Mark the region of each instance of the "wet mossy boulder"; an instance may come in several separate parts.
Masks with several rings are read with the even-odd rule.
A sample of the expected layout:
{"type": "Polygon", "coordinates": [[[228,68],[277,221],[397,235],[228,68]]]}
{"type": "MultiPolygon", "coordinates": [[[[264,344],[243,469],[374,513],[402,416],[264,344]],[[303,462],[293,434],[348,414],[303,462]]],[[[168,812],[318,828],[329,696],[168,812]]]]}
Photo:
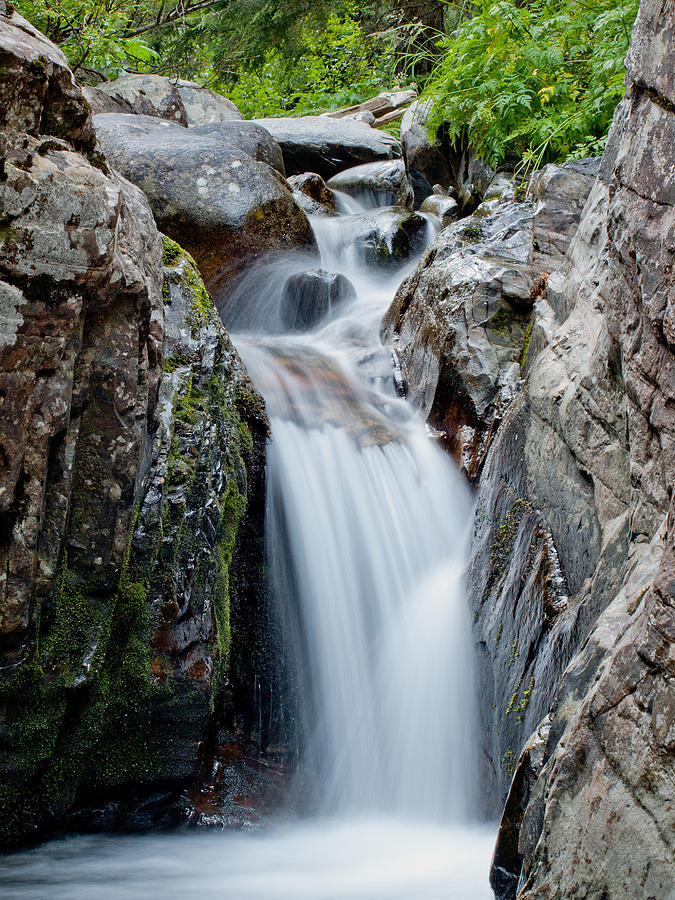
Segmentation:
{"type": "Polygon", "coordinates": [[[280,303],[280,317],[284,325],[292,331],[301,331],[312,328],[342,304],[354,299],[356,295],[354,287],[346,276],[319,270],[299,273],[288,278],[284,286],[280,303]]]}
{"type": "Polygon", "coordinates": [[[424,248],[427,223],[422,216],[397,208],[384,208],[351,217],[354,225],[353,240],[356,252],[361,262],[367,265],[385,268],[394,268],[403,264],[424,248]]]}
{"type": "Polygon", "coordinates": [[[305,213],[297,204],[281,173],[282,161],[277,145],[259,125],[239,121],[213,123],[188,129],[156,118],[119,115],[99,115],[94,118],[97,134],[112,165],[142,189],[148,198],[159,227],[192,253],[209,288],[219,302],[227,295],[237,274],[276,252],[315,248],[314,236],[305,213]]]}

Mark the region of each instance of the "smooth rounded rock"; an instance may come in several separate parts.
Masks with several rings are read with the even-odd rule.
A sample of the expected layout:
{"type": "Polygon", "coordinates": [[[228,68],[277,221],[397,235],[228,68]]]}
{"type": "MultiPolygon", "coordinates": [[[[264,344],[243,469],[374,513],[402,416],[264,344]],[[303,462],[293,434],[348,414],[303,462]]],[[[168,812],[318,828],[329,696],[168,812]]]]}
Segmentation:
{"type": "Polygon", "coordinates": [[[426,198],[420,207],[420,211],[431,213],[439,218],[442,228],[458,219],[460,214],[459,204],[454,198],[443,195],[433,194],[426,198]]]}
{"type": "Polygon", "coordinates": [[[320,175],[310,172],[299,175],[289,177],[288,182],[293,191],[295,199],[307,213],[318,215],[336,215],[335,198],[333,191],[329,189],[320,175]]]}
{"type": "Polygon", "coordinates": [[[125,75],[113,81],[103,83],[93,88],[87,88],[84,92],[95,114],[110,112],[120,112],[151,116],[177,122],[186,127],[188,123],[188,116],[177,86],[168,78],[156,75],[144,75],[125,75]]]}
{"type": "Polygon", "coordinates": [[[281,162],[276,146],[264,130],[254,124],[239,122],[216,123],[185,129],[176,124],[148,117],[116,115],[98,115],[94,119],[97,134],[110,162],[146,193],[159,226],[193,254],[209,288],[219,302],[232,290],[232,279],[245,265],[249,266],[280,250],[313,249],[316,242],[305,213],[297,204],[278,168],[281,162]]]}
{"type": "Polygon", "coordinates": [[[387,267],[399,265],[405,262],[416,252],[420,252],[424,245],[427,222],[422,216],[399,209],[389,208],[354,216],[356,228],[352,238],[358,255],[362,262],[368,265],[387,267]]]}
{"type": "Polygon", "coordinates": [[[397,140],[385,132],[370,128],[367,124],[350,119],[334,119],[322,116],[308,116],[296,118],[270,118],[253,120],[268,130],[281,147],[288,175],[294,175],[309,172],[316,172],[324,178],[329,178],[343,169],[363,163],[401,157],[401,147],[397,140]]]}
{"type": "Polygon", "coordinates": [[[403,160],[391,160],[364,164],[347,169],[332,177],[328,183],[329,187],[366,202],[372,206],[399,206],[412,208],[414,197],[412,189],[408,180],[403,160]]]}
{"type": "Polygon", "coordinates": [[[243,120],[243,116],[237,107],[230,99],[201,86],[193,81],[180,80],[175,84],[186,111],[188,126],[201,125],[217,122],[243,120]]]}

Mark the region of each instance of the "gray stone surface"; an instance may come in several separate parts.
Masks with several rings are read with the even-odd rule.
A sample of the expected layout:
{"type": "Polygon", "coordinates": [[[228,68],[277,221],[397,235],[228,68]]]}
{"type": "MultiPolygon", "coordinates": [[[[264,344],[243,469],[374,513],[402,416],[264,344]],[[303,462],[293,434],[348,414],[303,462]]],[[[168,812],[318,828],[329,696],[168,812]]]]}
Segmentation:
{"type": "Polygon", "coordinates": [[[308,116],[297,118],[272,118],[253,120],[268,130],[281,147],[288,175],[297,175],[306,172],[316,172],[324,178],[329,178],[343,169],[363,163],[398,158],[401,154],[400,143],[389,134],[370,128],[367,124],[349,119],[334,119],[322,116],[308,116]]]}
{"type": "Polygon", "coordinates": [[[244,118],[235,104],[227,98],[195,83],[183,80],[177,80],[178,91],[186,111],[188,126],[207,124],[217,122],[240,120],[244,118]]]}
{"type": "Polygon", "coordinates": [[[188,125],[188,115],[176,83],[165,77],[157,75],[144,74],[140,75],[126,75],[109,82],[104,82],[95,87],[86,88],[84,92],[95,114],[99,113],[116,112],[151,116],[177,122],[184,126],[188,125]]]}
{"type": "Polygon", "coordinates": [[[232,288],[232,280],[245,266],[249,267],[276,251],[314,248],[314,237],[305,213],[298,205],[279,170],[281,162],[277,145],[262,128],[252,123],[234,121],[183,128],[173,123],[142,116],[100,115],[94,118],[97,134],[112,165],[142,188],[148,198],[158,225],[193,254],[210,291],[221,301],[232,288]]]}
{"type": "Polygon", "coordinates": [[[321,176],[315,173],[310,172],[299,175],[289,176],[288,183],[292,190],[296,201],[308,214],[319,215],[337,215],[335,196],[332,190],[328,188],[321,176]]]}
{"type": "Polygon", "coordinates": [[[479,207],[474,214],[444,228],[426,252],[414,272],[404,281],[383,321],[382,335],[394,344],[411,399],[420,406],[428,420],[472,481],[478,476],[497,425],[517,392],[526,366],[531,335],[530,319],[535,297],[541,291],[542,279],[558,262],[560,251],[569,243],[592,183],[583,166],[576,163],[552,168],[532,178],[532,195],[537,197],[537,203],[516,201],[508,185],[479,207]],[[543,243],[540,221],[546,223],[556,240],[543,243]]]}
{"type": "MultiPolygon", "coordinates": [[[[95,142],[89,111],[60,51],[15,15],[0,17],[0,126],[0,317],[0,782],[0,847],[13,847],[65,823],[69,810],[84,799],[135,790],[140,798],[160,782],[177,786],[197,777],[203,762],[203,736],[221,719],[226,700],[230,710],[246,708],[235,699],[241,672],[250,685],[249,667],[262,668],[253,651],[263,613],[250,611],[257,601],[254,573],[242,578],[242,561],[258,572],[260,523],[245,525],[255,507],[259,519],[267,426],[262,402],[249,383],[193,264],[176,245],[168,245],[166,274],[162,269],[162,242],[144,193],[110,168],[95,142]],[[230,642],[229,614],[240,636],[230,642]]],[[[180,125],[153,119],[170,129],[187,133],[180,125]]],[[[152,825],[151,803],[140,818],[152,825]]]]}
{"type": "Polygon", "coordinates": [[[413,192],[406,175],[405,166],[401,159],[383,162],[367,163],[344,170],[333,176],[328,183],[329,188],[348,194],[373,206],[397,206],[412,208],[413,202],[413,192]]]}

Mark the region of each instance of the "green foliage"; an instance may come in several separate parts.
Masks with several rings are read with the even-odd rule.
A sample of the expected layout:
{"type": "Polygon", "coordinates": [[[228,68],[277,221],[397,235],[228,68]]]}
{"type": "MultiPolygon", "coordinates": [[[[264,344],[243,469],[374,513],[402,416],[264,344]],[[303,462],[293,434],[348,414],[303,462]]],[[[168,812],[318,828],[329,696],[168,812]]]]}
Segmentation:
{"type": "Polygon", "coordinates": [[[497,166],[509,155],[518,155],[527,167],[536,168],[546,161],[600,154],[616,106],[624,91],[624,59],[639,0],[534,0],[525,4],[512,0],[476,0],[469,17],[439,43],[441,58],[427,84],[426,93],[433,103],[432,129],[444,125],[451,141],[466,140],[483,159],[497,166]]]}
{"type": "Polygon", "coordinates": [[[332,12],[323,25],[308,24],[301,30],[294,57],[284,44],[268,49],[259,68],[240,73],[227,92],[244,114],[253,117],[301,114],[356,104],[389,87],[395,79],[396,56],[392,44],[383,38],[366,35],[353,4],[348,2],[343,13],[332,12]]]}
{"type": "Polygon", "coordinates": [[[126,68],[143,70],[158,60],[158,54],[137,31],[138,24],[158,12],[160,5],[156,0],[69,0],[15,0],[16,10],[60,46],[74,71],[85,65],[102,70],[114,76],[126,68]]]}

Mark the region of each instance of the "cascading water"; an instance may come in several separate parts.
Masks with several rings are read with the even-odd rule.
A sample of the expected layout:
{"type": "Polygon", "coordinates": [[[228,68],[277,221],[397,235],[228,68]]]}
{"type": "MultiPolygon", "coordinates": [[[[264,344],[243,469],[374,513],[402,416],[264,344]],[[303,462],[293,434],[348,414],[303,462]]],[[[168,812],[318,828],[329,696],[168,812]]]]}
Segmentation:
{"type": "Polygon", "coordinates": [[[301,737],[300,765],[313,789],[313,815],[307,822],[288,822],[257,834],[70,838],[12,858],[0,877],[3,897],[30,898],[219,897],[241,900],[480,900],[491,896],[487,880],[493,832],[470,824],[476,798],[471,637],[462,587],[463,551],[470,510],[469,493],[450,461],[427,436],[423,422],[394,391],[392,357],[378,340],[378,323],[404,273],[365,267],[351,237],[361,214],[354,199],[339,199],[344,216],[314,220],[323,269],[348,275],[356,297],[338,307],[312,332],[286,335],[277,310],[284,279],[314,264],[292,257],[272,270],[258,269],[233,297],[225,313],[227,325],[248,331],[234,338],[256,386],[265,398],[273,432],[268,457],[267,551],[270,576],[295,661],[301,737]]]}

